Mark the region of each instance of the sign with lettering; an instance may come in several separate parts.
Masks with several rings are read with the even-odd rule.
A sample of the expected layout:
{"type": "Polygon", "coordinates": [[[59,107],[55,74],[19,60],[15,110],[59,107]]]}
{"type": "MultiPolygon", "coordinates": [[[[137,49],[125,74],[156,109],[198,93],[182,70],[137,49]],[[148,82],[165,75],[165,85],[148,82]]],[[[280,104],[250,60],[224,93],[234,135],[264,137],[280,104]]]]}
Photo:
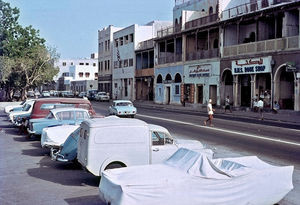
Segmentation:
{"type": "Polygon", "coordinates": [[[233,75],[246,74],[266,73],[270,73],[271,71],[271,61],[272,57],[270,56],[267,57],[253,58],[237,60],[232,61],[232,73],[233,75]]]}
{"type": "Polygon", "coordinates": [[[199,65],[193,65],[189,66],[189,77],[209,77],[211,73],[212,65],[210,64],[203,64],[199,65]]]}

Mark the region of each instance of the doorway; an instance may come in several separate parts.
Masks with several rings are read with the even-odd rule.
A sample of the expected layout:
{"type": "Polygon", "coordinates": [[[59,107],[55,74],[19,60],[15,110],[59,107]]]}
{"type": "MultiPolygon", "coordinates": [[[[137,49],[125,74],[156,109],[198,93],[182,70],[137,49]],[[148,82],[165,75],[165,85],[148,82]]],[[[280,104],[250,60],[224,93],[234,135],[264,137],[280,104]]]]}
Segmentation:
{"type": "Polygon", "coordinates": [[[197,103],[202,104],[203,104],[203,85],[198,85],[197,88],[197,92],[198,94],[197,99],[197,103]]]}
{"type": "Polygon", "coordinates": [[[170,104],[170,86],[167,86],[166,89],[166,104],[170,104]]]}
{"type": "Polygon", "coordinates": [[[251,79],[250,75],[241,75],[240,81],[241,85],[241,106],[250,107],[251,105],[251,79]]]}

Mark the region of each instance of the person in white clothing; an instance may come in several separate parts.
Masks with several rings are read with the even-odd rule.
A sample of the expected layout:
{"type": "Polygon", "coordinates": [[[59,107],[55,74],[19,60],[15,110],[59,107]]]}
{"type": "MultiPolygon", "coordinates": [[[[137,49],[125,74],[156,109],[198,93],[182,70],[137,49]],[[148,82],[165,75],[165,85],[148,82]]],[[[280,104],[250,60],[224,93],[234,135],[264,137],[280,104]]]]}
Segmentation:
{"type": "Polygon", "coordinates": [[[212,107],[212,101],[213,100],[209,99],[209,102],[207,106],[208,115],[208,119],[204,121],[204,125],[206,125],[208,121],[210,122],[210,126],[213,126],[212,122],[214,111],[215,111],[212,107]]]}
{"type": "Polygon", "coordinates": [[[264,119],[263,112],[264,103],[262,99],[260,97],[260,99],[257,104],[258,110],[260,115],[260,119],[263,120],[264,119]]]}

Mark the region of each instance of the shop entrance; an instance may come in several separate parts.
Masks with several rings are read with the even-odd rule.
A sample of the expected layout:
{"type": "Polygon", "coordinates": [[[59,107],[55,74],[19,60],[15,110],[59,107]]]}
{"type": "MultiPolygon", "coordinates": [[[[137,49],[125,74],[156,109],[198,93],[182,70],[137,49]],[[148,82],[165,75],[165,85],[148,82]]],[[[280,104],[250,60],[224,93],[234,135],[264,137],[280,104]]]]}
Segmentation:
{"type": "Polygon", "coordinates": [[[250,107],[251,103],[251,79],[250,75],[241,75],[240,79],[241,89],[241,106],[250,107]]]}
{"type": "Polygon", "coordinates": [[[279,100],[280,108],[283,109],[294,109],[294,73],[292,72],[286,72],[285,68],[281,73],[280,78],[280,84],[279,82],[280,90],[280,95],[279,100]]]}
{"type": "Polygon", "coordinates": [[[225,99],[228,95],[230,100],[232,103],[233,95],[233,76],[230,70],[225,70],[223,74],[222,80],[223,82],[224,87],[223,90],[224,88],[223,95],[223,100],[225,105],[225,99]]]}
{"type": "Polygon", "coordinates": [[[198,85],[197,88],[197,92],[198,94],[197,99],[197,103],[202,104],[203,104],[203,85],[198,85]]]}

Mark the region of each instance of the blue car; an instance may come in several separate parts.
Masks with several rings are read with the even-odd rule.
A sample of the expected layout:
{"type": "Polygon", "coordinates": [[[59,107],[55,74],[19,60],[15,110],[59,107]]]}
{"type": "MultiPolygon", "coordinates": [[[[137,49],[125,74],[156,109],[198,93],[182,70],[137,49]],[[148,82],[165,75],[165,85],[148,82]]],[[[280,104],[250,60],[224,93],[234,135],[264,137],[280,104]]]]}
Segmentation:
{"type": "Polygon", "coordinates": [[[58,108],[50,110],[49,114],[46,118],[36,119],[30,119],[29,124],[29,126],[27,130],[30,136],[33,135],[41,135],[44,128],[52,126],[56,126],[60,125],[71,124],[71,125],[80,124],[83,120],[88,119],[90,119],[90,116],[87,110],[79,108],[65,107],[67,108],[58,108]]]}
{"type": "Polygon", "coordinates": [[[111,115],[115,115],[119,117],[132,117],[132,118],[136,115],[137,111],[136,106],[135,108],[131,101],[127,100],[114,100],[112,105],[109,108],[109,114],[111,115]]]}
{"type": "Polygon", "coordinates": [[[74,161],[77,157],[77,144],[80,134],[80,127],[70,134],[66,140],[63,145],[58,151],[54,149],[51,149],[51,156],[53,160],[64,162],[74,161]]]}

